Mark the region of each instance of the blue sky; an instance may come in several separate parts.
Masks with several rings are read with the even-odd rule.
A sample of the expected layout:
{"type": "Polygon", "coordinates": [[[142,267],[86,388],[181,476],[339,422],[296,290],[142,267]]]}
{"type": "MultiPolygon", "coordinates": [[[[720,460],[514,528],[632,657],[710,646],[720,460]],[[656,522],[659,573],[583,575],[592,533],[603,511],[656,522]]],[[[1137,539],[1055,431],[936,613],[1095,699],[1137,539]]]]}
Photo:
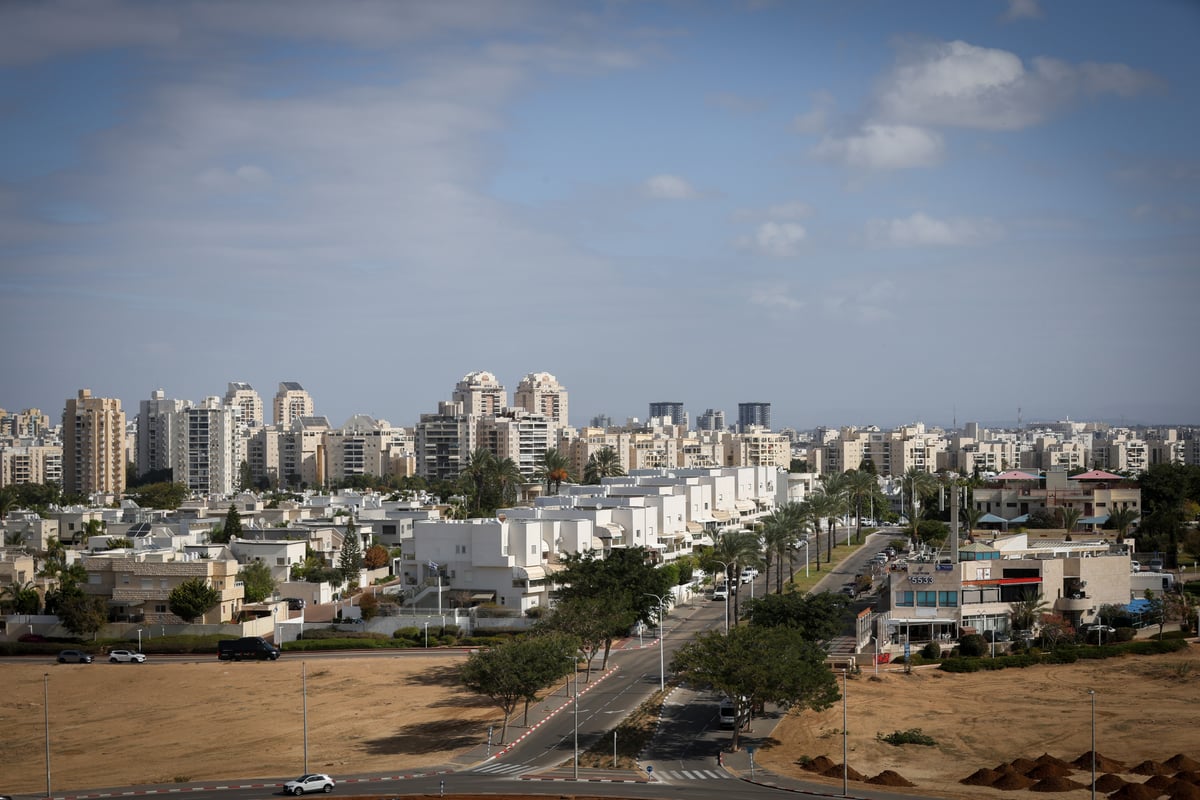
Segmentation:
{"type": "Polygon", "coordinates": [[[735,417],[737,402],[771,401],[776,427],[979,420],[1090,418],[1153,423],[1200,423],[1195,314],[1200,285],[1199,6],[1190,2],[816,2],[148,2],[51,0],[0,4],[0,315],[6,349],[0,408],[40,407],[54,418],[80,387],[121,399],[131,413],[154,389],[195,401],[246,380],[268,399],[282,380],[300,381],[336,426],[356,412],[411,425],[471,370],[493,371],[511,391],[527,372],[550,371],[571,391],[571,422],[645,415],[649,401],[682,401],[694,416],[710,406],[735,417]]]}

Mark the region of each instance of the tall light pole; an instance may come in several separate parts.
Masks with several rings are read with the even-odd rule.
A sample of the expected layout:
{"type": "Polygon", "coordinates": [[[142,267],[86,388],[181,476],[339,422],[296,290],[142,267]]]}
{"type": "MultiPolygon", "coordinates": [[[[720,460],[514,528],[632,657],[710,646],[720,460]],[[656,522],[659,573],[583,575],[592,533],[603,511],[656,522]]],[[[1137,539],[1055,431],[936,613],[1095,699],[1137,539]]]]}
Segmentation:
{"type": "Polygon", "coordinates": [[[808,578],[809,576],[809,542],[806,538],[805,540],[799,543],[804,548],[805,558],[805,577],[808,578]]]}
{"type": "Polygon", "coordinates": [[[660,650],[660,692],[665,691],[665,663],[664,642],[665,636],[663,624],[663,618],[665,614],[665,596],[661,596],[651,593],[642,593],[646,596],[651,596],[658,600],[658,614],[660,650]]]}
{"type": "Polygon", "coordinates": [[[141,652],[142,650],[142,629],[137,629],[138,639],[138,651],[141,652]]]}
{"type": "Polygon", "coordinates": [[[303,770],[304,774],[308,774],[308,746],[307,723],[307,702],[305,662],[302,660],[302,715],[303,737],[303,752],[304,766],[303,770]]]}
{"type": "Polygon", "coordinates": [[[44,715],[45,737],[45,756],[46,778],[46,798],[52,798],[51,783],[50,746],[50,739],[49,716],[48,710],[49,702],[48,685],[49,673],[44,673],[44,715]]]}
{"type": "Polygon", "coordinates": [[[429,624],[427,620],[424,624],[424,645],[427,650],[429,645],[428,642],[428,628],[429,624]]]}
{"type": "Polygon", "coordinates": [[[848,752],[847,709],[847,700],[846,696],[847,686],[847,671],[843,668],[842,672],[843,682],[843,689],[842,693],[843,705],[843,796],[848,796],[848,752]]]}
{"type": "MultiPolygon", "coordinates": [[[[578,735],[578,713],[579,709],[578,704],[579,693],[578,678],[578,663],[577,656],[566,656],[571,663],[574,676],[574,729],[573,733],[574,745],[573,770],[573,779],[578,781],[579,758],[578,735]]],[[[568,687],[570,684],[570,680],[568,680],[568,687]]]]}
{"type": "Polygon", "coordinates": [[[722,564],[724,570],[726,594],[724,604],[725,617],[724,632],[728,635],[729,623],[729,576],[730,562],[716,561],[712,563],[722,564]]]}
{"type": "Polygon", "coordinates": [[[1096,747],[1095,736],[1096,732],[1095,721],[1095,691],[1090,689],[1088,691],[1091,701],[1091,799],[1095,800],[1096,792],[1096,747]]]}

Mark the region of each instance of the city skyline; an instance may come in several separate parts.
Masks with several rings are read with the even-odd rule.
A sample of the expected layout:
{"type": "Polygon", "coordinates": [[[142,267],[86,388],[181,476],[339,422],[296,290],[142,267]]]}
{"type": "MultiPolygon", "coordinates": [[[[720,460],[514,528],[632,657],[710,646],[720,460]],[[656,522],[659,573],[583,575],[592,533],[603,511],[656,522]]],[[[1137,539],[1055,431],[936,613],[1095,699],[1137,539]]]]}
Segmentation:
{"type": "Polygon", "coordinates": [[[1200,416],[1200,372],[1194,369],[1194,299],[1200,295],[1200,84],[1200,6],[1177,2],[986,0],[976,3],[580,2],[323,3],[111,0],[90,4],[50,0],[0,4],[0,86],[7,145],[0,153],[0,331],[9,344],[0,408],[40,408],[55,420],[81,387],[133,410],[156,389],[195,402],[244,380],[268,399],[282,380],[302,383],[334,426],[358,412],[406,426],[435,409],[465,373],[488,369],[511,391],[525,373],[549,371],[571,392],[571,420],[644,418],[650,401],[681,400],[692,418],[711,407],[736,420],[738,402],[770,401],[773,427],[980,423],[1085,419],[1132,424],[1194,424],[1200,416]]]}

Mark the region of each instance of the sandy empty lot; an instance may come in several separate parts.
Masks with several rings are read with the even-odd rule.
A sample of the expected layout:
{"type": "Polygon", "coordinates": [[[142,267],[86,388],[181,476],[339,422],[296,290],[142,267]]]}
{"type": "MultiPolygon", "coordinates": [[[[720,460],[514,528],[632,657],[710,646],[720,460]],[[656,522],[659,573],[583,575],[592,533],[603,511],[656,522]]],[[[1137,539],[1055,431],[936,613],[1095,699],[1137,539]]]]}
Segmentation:
{"type": "MultiPolygon", "coordinates": [[[[64,665],[11,661],[0,663],[0,764],[4,764],[3,792],[38,793],[45,791],[44,675],[48,675],[52,786],[56,790],[235,777],[298,775],[303,766],[302,666],[297,656],[270,663],[176,663],[64,665]]],[[[849,764],[867,777],[892,769],[927,793],[955,797],[1012,797],[1011,792],[957,783],[977,769],[1046,753],[1070,761],[1090,749],[1090,687],[1096,691],[1097,750],[1130,766],[1183,753],[1200,760],[1200,653],[1180,654],[963,675],[922,670],[910,675],[886,672],[876,681],[870,671],[849,681],[847,695],[849,764]],[[917,727],[935,739],[937,745],[894,747],[876,740],[876,735],[917,727]]],[[[452,754],[486,741],[487,727],[501,720],[493,704],[459,690],[454,671],[462,656],[321,659],[305,661],[310,770],[334,773],[397,771],[444,764],[452,754]]],[[[787,717],[775,730],[774,741],[757,752],[756,762],[772,771],[812,778],[797,762],[821,756],[842,762],[841,704],[827,711],[787,717]]],[[[1057,796],[1084,798],[1089,792],[1078,790],[1057,796]]]]}

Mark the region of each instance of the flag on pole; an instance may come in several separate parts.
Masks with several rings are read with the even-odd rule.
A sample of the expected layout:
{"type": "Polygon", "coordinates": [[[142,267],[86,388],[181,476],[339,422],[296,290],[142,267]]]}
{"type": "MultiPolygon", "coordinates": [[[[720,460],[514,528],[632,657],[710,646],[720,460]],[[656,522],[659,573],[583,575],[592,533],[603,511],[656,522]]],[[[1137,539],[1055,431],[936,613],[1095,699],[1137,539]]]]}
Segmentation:
{"type": "Polygon", "coordinates": [[[430,560],[427,562],[427,566],[431,569],[437,571],[440,567],[440,565],[430,560]]]}

